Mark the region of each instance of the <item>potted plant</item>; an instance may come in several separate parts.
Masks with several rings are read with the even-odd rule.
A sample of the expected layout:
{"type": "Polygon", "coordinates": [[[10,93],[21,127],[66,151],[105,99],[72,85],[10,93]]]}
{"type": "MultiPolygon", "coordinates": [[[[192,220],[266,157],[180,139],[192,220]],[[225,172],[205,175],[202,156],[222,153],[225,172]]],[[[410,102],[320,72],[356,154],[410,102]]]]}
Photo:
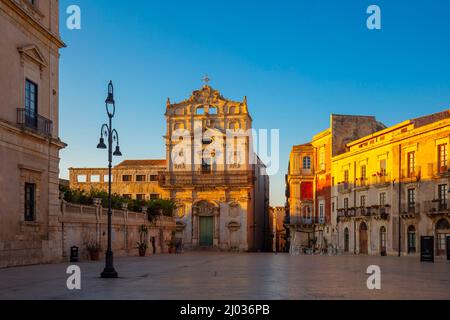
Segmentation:
{"type": "Polygon", "coordinates": [[[142,257],[144,257],[146,255],[146,251],[148,247],[148,245],[144,242],[137,242],[137,244],[136,248],[137,248],[139,252],[139,256],[142,257]]]}
{"type": "Polygon", "coordinates": [[[141,241],[137,242],[137,248],[139,252],[139,256],[143,257],[144,256],[146,255],[146,251],[148,247],[146,239],[147,239],[148,229],[149,228],[145,225],[140,225],[138,230],[140,235],[140,240],[141,241]]]}
{"type": "Polygon", "coordinates": [[[98,261],[99,259],[101,248],[100,244],[99,243],[95,241],[92,241],[87,244],[87,250],[89,253],[91,262],[92,261],[98,261]]]}
{"type": "Polygon", "coordinates": [[[175,252],[174,251],[173,248],[174,250],[174,244],[172,240],[167,240],[166,245],[167,243],[168,248],[168,252],[171,253],[175,252]]]}
{"type": "Polygon", "coordinates": [[[166,242],[167,245],[169,250],[169,253],[173,253],[176,251],[174,250],[176,246],[175,232],[173,231],[172,230],[171,238],[168,240],[166,242]]]}

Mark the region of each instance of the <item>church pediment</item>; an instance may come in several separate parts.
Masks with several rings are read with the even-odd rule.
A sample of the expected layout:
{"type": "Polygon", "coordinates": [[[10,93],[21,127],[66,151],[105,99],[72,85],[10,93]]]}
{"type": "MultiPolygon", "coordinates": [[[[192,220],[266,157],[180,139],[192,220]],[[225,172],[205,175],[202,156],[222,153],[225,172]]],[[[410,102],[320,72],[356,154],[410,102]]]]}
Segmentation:
{"type": "Polygon", "coordinates": [[[34,45],[29,45],[31,46],[26,46],[19,48],[18,49],[22,59],[27,58],[38,65],[41,68],[47,67],[48,64],[42,53],[38,47],[34,45]]]}
{"type": "Polygon", "coordinates": [[[208,105],[212,106],[217,105],[222,105],[226,103],[236,105],[246,104],[246,99],[242,102],[238,102],[234,101],[224,98],[218,90],[214,89],[208,85],[204,85],[200,90],[194,90],[190,98],[179,103],[171,104],[170,99],[167,100],[167,107],[176,107],[184,105],[208,105]]]}

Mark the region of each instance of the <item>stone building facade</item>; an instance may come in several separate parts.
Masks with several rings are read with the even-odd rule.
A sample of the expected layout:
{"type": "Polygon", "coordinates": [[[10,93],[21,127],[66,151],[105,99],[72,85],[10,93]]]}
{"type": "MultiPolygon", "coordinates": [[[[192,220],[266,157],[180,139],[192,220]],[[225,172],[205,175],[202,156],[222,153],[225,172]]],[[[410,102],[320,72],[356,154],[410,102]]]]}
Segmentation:
{"type": "Polygon", "coordinates": [[[170,192],[170,198],[177,202],[177,235],[183,242],[185,246],[193,248],[206,247],[228,250],[248,251],[268,250],[265,245],[269,232],[267,227],[269,223],[269,179],[265,172],[265,166],[253,152],[251,145],[251,136],[237,135],[238,132],[246,132],[252,129],[252,119],[248,111],[247,99],[237,102],[225,98],[216,90],[205,84],[200,90],[194,91],[188,99],[178,103],[167,101],[166,116],[167,133],[165,137],[166,146],[167,168],[161,175],[161,186],[170,192]]]}
{"type": "Polygon", "coordinates": [[[60,261],[61,257],[61,233],[58,183],[59,169],[59,151],[66,146],[59,138],[58,104],[59,86],[59,50],[65,46],[60,38],[59,27],[59,9],[57,1],[43,0],[36,1],[16,0],[0,0],[0,86],[2,93],[0,107],[0,267],[35,263],[60,261]]]}
{"type": "Polygon", "coordinates": [[[332,222],[332,212],[335,205],[335,198],[331,192],[333,183],[332,168],[332,161],[333,157],[345,151],[346,143],[385,128],[386,127],[373,117],[367,116],[337,115],[333,114],[330,118],[330,124],[329,128],[315,135],[310,143],[294,146],[290,154],[288,170],[286,177],[286,207],[289,220],[289,245],[291,253],[298,252],[307,247],[314,247],[318,249],[323,249],[334,243],[335,233],[332,222]]]}
{"type": "Polygon", "coordinates": [[[333,157],[333,175],[335,183],[332,189],[332,195],[336,199],[332,222],[336,232],[337,244],[342,252],[357,254],[386,255],[417,255],[420,251],[420,236],[435,236],[435,251],[437,255],[446,255],[450,233],[450,222],[447,198],[450,175],[448,171],[449,167],[448,152],[450,132],[450,112],[442,112],[403,122],[346,144],[346,152],[333,157]]]}
{"type": "MultiPolygon", "coordinates": [[[[160,172],[165,170],[166,166],[166,160],[156,160],[126,160],[117,165],[112,168],[112,193],[118,194],[124,197],[131,199],[147,200],[164,198],[165,199],[169,198],[169,193],[160,187],[159,182],[159,176],[160,172]]],[[[108,191],[108,168],[69,168],[70,188],[84,190],[88,193],[91,189],[108,191]]]]}
{"type": "Polygon", "coordinates": [[[272,226],[273,238],[273,252],[286,252],[286,227],[285,229],[286,214],[285,207],[270,207],[270,214],[273,220],[272,226]]]}
{"type": "MultiPolygon", "coordinates": [[[[115,257],[131,255],[138,255],[137,242],[144,241],[148,246],[146,255],[165,253],[169,252],[168,242],[172,240],[173,234],[175,230],[175,222],[173,218],[162,216],[151,222],[144,213],[130,211],[126,208],[112,210],[112,247],[115,257]],[[147,232],[144,239],[139,230],[142,225],[147,226],[147,232]]],[[[107,217],[108,212],[107,208],[103,208],[98,202],[91,206],[69,203],[62,200],[61,207],[61,243],[62,251],[60,254],[62,261],[69,261],[70,255],[70,248],[74,246],[78,247],[80,260],[89,260],[89,255],[87,247],[90,243],[97,243],[103,252],[107,247],[107,217]]]]}

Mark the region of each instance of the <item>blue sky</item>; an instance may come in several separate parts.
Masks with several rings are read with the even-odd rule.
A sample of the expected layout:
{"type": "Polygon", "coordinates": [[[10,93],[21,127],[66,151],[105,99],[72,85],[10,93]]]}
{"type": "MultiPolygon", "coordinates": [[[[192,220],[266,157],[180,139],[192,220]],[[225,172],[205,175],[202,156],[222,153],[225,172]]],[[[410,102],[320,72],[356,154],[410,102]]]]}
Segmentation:
{"type": "Polygon", "coordinates": [[[239,101],[246,95],[255,128],[280,129],[280,173],[271,178],[271,205],[284,205],[284,175],[287,169],[288,157],[292,145],[308,142],[314,134],[328,128],[330,113],[374,115],[388,126],[403,120],[450,108],[450,1],[365,0],[279,1],[234,0],[222,1],[151,1],[61,0],[61,34],[68,47],[61,51],[60,88],[60,137],[70,146],[61,153],[61,177],[68,178],[68,167],[105,167],[106,153],[96,149],[101,124],[106,120],[104,106],[107,84],[110,79],[114,81],[117,110],[115,125],[119,132],[124,159],[164,158],[165,103],[168,96],[173,101],[183,100],[202,85],[201,78],[207,73],[212,79],[211,85],[228,98],[239,101]],[[81,7],[82,30],[68,30],[65,26],[66,8],[73,3],[81,7]],[[371,31],[366,28],[366,9],[371,4],[379,4],[382,14],[382,29],[371,31]]]}

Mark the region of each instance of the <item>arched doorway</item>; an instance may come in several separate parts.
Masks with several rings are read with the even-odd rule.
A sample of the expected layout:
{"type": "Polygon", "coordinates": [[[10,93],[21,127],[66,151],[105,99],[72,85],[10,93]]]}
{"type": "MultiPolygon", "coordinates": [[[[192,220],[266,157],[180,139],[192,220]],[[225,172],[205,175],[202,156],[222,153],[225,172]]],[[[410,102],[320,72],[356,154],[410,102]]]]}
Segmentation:
{"type": "Polygon", "coordinates": [[[387,252],[386,247],[386,229],[383,225],[380,229],[380,252],[382,256],[386,256],[387,252]]]}
{"type": "Polygon", "coordinates": [[[407,232],[408,250],[408,254],[412,254],[416,253],[416,230],[414,226],[412,225],[411,224],[408,228],[407,232]]]}
{"type": "Polygon", "coordinates": [[[349,232],[348,228],[345,228],[344,233],[344,252],[348,253],[349,251],[349,232]]]}
{"type": "Polygon", "coordinates": [[[446,219],[442,219],[437,222],[436,227],[436,239],[437,255],[440,256],[446,255],[447,247],[447,239],[450,235],[450,224],[448,220],[446,219]]]}
{"type": "Polygon", "coordinates": [[[362,254],[368,254],[368,234],[367,230],[368,230],[367,226],[365,222],[361,222],[359,229],[359,253],[362,254]]]}

